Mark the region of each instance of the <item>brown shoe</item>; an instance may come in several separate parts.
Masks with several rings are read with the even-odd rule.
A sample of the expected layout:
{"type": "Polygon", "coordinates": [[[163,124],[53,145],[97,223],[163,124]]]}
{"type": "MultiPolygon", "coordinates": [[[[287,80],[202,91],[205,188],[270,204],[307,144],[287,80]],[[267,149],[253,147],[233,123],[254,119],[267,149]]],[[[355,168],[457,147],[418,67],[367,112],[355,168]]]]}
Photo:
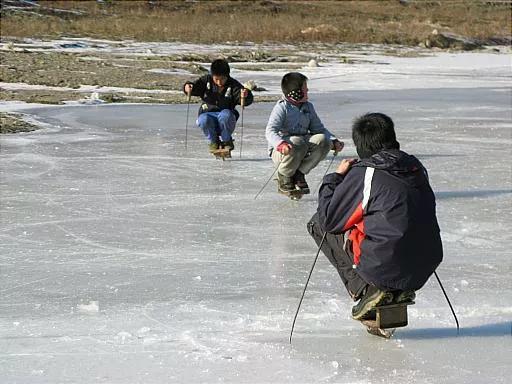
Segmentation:
{"type": "Polygon", "coordinates": [[[221,147],[225,149],[229,149],[229,151],[235,150],[234,149],[234,145],[233,140],[228,140],[230,141],[223,142],[221,143],[221,147]]]}
{"type": "Polygon", "coordinates": [[[301,171],[297,170],[293,177],[294,182],[297,187],[298,188],[299,188],[301,193],[305,194],[309,194],[310,190],[305,178],[305,176],[301,171]]]}
{"type": "Polygon", "coordinates": [[[297,190],[296,189],[296,188],[292,177],[288,177],[283,175],[278,172],[278,187],[281,192],[285,193],[289,193],[297,190]]]}

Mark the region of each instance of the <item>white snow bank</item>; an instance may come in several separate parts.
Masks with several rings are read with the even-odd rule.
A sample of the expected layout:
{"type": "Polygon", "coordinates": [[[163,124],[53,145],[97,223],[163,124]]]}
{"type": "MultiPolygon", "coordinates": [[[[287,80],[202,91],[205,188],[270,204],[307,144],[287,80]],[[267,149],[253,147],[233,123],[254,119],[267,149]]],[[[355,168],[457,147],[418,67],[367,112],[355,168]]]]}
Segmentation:
{"type": "Polygon", "coordinates": [[[84,93],[94,92],[101,93],[118,92],[127,93],[132,92],[154,94],[175,94],[182,93],[181,91],[169,90],[148,89],[136,88],[120,87],[102,86],[82,85],[78,88],[62,87],[29,84],[23,83],[10,83],[0,82],[0,88],[13,91],[20,90],[42,90],[65,91],[72,91],[84,93]]]}

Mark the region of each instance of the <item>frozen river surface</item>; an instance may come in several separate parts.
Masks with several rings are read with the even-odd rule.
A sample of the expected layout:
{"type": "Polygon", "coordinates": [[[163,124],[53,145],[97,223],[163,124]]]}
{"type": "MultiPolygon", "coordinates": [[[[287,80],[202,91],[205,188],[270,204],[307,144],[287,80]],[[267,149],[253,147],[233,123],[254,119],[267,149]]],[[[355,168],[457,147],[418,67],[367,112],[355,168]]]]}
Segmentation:
{"type": "MultiPolygon", "coordinates": [[[[242,157],[223,162],[211,158],[199,130],[189,124],[187,152],[184,147],[186,106],[129,105],[52,107],[27,111],[48,127],[29,134],[5,135],[1,137],[0,318],[0,382],[5,383],[210,383],[507,383],[512,375],[512,268],[511,89],[503,87],[471,88],[353,91],[312,95],[316,108],[328,127],[348,143],[343,156],[356,155],[350,139],[350,120],[367,111],[382,111],[394,118],[402,148],[418,156],[427,166],[438,201],[438,213],[446,256],[438,271],[462,324],[459,336],[454,321],[437,282],[432,279],[419,293],[415,305],[409,308],[409,327],[398,329],[391,341],[370,336],[349,316],[351,303],[336,273],[323,256],[318,260],[297,321],[293,345],[288,344],[291,322],[317,248],[304,226],[317,207],[314,194],[295,203],[276,193],[273,181],[255,201],[254,197],[273,170],[267,155],[264,128],[273,104],[259,104],[246,109],[242,157]]],[[[331,154],[308,178],[313,190],[328,167],[331,154]]],[[[191,124],[197,107],[193,106],[190,113],[191,124]]]]}

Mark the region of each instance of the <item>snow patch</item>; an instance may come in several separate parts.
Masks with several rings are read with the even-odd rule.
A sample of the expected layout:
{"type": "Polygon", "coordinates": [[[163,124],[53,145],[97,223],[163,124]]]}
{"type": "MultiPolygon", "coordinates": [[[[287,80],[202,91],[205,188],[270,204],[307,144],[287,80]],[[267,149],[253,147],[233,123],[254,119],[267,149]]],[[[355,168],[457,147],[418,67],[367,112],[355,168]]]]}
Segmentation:
{"type": "Polygon", "coordinates": [[[79,304],[78,303],[77,308],[80,313],[87,313],[91,314],[98,313],[99,311],[99,302],[97,301],[89,301],[89,303],[87,304],[79,304]]]}

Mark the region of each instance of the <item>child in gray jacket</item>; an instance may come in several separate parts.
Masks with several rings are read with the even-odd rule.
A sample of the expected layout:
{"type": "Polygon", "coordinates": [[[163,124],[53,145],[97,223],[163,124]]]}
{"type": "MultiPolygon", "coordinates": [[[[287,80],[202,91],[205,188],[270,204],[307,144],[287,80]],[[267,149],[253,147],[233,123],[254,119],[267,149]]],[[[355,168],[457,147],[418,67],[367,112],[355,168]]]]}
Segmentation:
{"type": "Polygon", "coordinates": [[[281,86],[284,96],[274,107],[266,127],[266,138],[269,143],[271,156],[275,165],[280,164],[277,171],[279,191],[288,194],[297,190],[304,194],[309,193],[309,187],[304,176],[309,173],[318,163],[326,157],[331,148],[337,153],[343,149],[344,143],[340,141],[324,127],[313,106],[308,100],[307,76],[297,72],[291,72],[283,76],[281,86]]]}

